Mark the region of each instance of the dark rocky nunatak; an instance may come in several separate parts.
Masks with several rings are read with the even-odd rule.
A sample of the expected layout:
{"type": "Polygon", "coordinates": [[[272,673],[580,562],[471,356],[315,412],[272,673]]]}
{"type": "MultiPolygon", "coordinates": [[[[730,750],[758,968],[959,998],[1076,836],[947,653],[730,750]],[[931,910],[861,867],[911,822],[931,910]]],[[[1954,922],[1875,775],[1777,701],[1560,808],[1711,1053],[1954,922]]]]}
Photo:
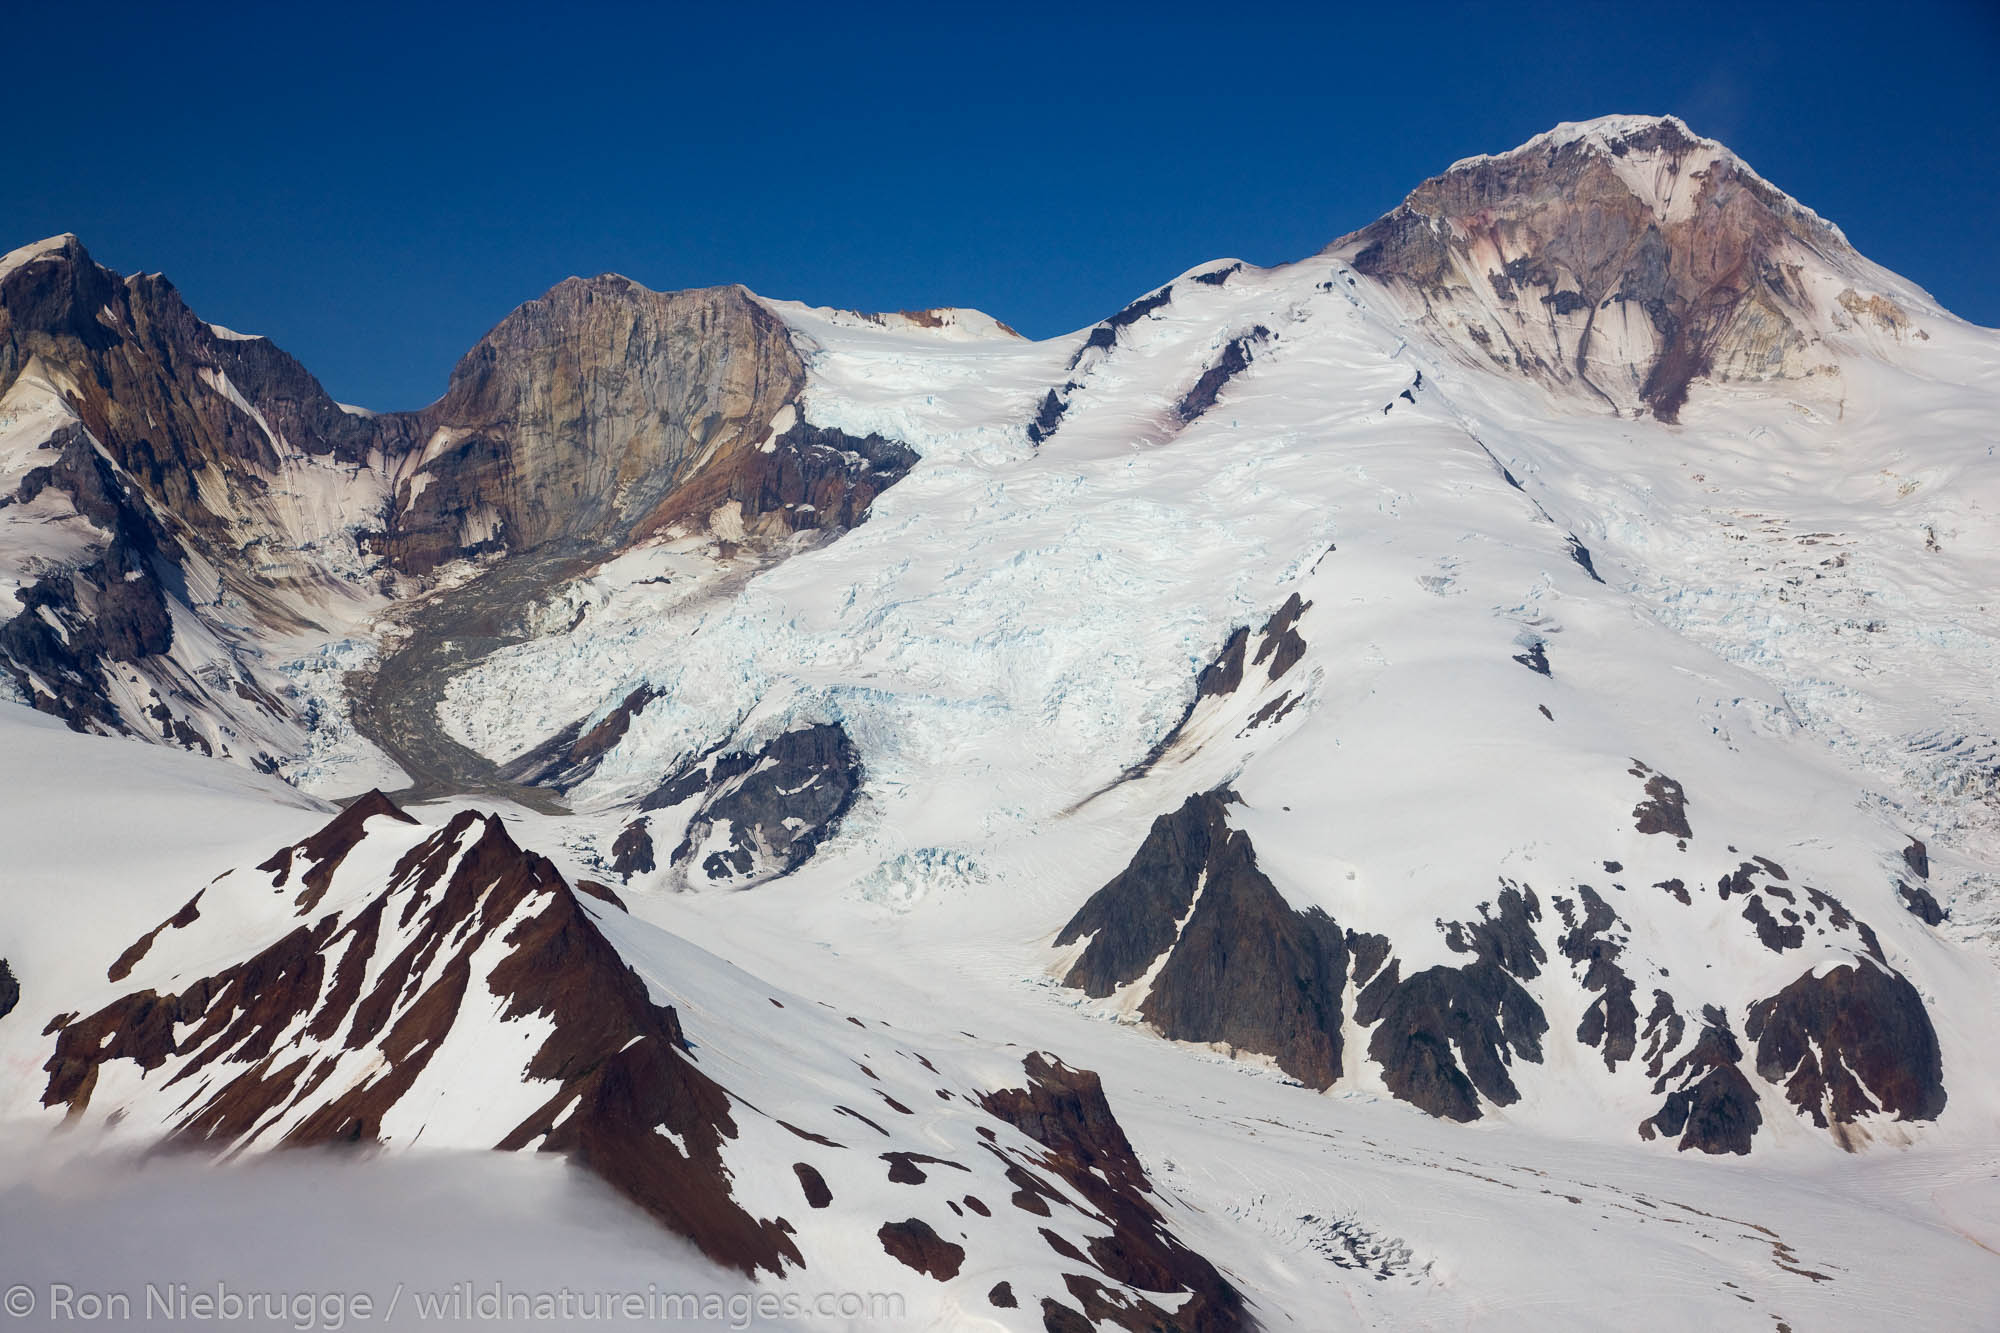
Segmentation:
{"type": "Polygon", "coordinates": [[[1608,1070],[1635,1054],[1638,1035],[1638,1012],[1633,997],[1636,987],[1619,963],[1625,944],[1611,933],[1618,922],[1617,914],[1589,885],[1579,885],[1581,920],[1566,898],[1556,898],[1556,905],[1566,928],[1558,946],[1566,958],[1581,968],[1584,988],[1596,995],[1578,1027],[1577,1040],[1601,1050],[1608,1070]]]}
{"type": "Polygon", "coordinates": [[[1116,348],[1121,331],[1168,304],[1171,300],[1172,288],[1171,284],[1147,296],[1140,298],[1094,327],[1086,342],[1072,357],[1069,368],[1075,370],[1090,350],[1110,351],[1116,348]]]}
{"type": "Polygon", "coordinates": [[[1494,904],[1483,905],[1478,923],[1451,925],[1445,938],[1453,950],[1475,954],[1474,961],[1462,967],[1435,966],[1402,979],[1398,960],[1391,958],[1356,998],[1356,1021],[1374,1027],[1368,1048],[1392,1094],[1432,1114],[1464,1122],[1480,1118],[1480,1098],[1505,1106],[1520,1098],[1507,1068],[1515,1057],[1539,1063],[1547,1021],[1539,1005],[1519,982],[1537,976],[1545,956],[1532,930],[1541,913],[1532,891],[1506,884],[1494,904]]]}
{"type": "Polygon", "coordinates": [[[1080,387],[1075,381],[1067,381],[1060,390],[1051,388],[1041,402],[1036,415],[1027,428],[1027,434],[1032,444],[1040,445],[1055,433],[1069,407],[1068,395],[1080,387]]]}
{"type": "Polygon", "coordinates": [[[1680,1136],[1679,1150],[1695,1149],[1710,1154],[1747,1154],[1763,1118],[1756,1093],[1739,1066],[1742,1051],[1722,1011],[1711,1006],[1703,1010],[1704,1025],[1692,1048],[1655,1081],[1654,1093],[1668,1092],[1660,1110],[1640,1125],[1641,1138],[1680,1136]]]}
{"type": "Polygon", "coordinates": [[[1223,696],[1233,693],[1241,684],[1243,679],[1249,633],[1248,626],[1240,626],[1233,630],[1217,657],[1197,675],[1197,699],[1223,696]]]}
{"type": "Polygon", "coordinates": [[[748,448],[730,468],[703,467],[671,494],[647,523],[653,530],[677,522],[692,522],[732,502],[746,520],[773,533],[848,529],[862,522],[875,497],[906,475],[919,458],[914,450],[878,435],[852,436],[835,429],[799,423],[779,436],[769,450],[748,448]]]}
{"type": "Polygon", "coordinates": [[[642,814],[625,825],[613,842],[611,870],[627,881],[634,875],[651,873],[656,867],[654,846],[649,829],[649,819],[642,814]]]}
{"type": "Polygon", "coordinates": [[[620,703],[587,729],[582,718],[501,768],[504,776],[524,783],[546,785],[562,793],[570,790],[593,774],[604,756],[623,739],[632,721],[658,695],[651,687],[642,685],[629,692],[620,703]]]}
{"type": "Polygon", "coordinates": [[[1341,1073],[1341,1017],[1348,967],[1346,938],[1334,922],[1318,909],[1295,911],[1258,868],[1248,835],[1228,828],[1225,811],[1235,794],[1221,789],[1191,797],[1176,813],[1158,819],[1128,868],[1093,896],[1057,936],[1058,948],[1091,937],[1065,982],[1100,997],[1136,980],[1167,954],[1138,1012],[1166,1037],[1270,1055],[1281,1068],[1312,1087],[1328,1087],[1341,1073]]]}
{"type": "Polygon", "coordinates": [[[795,1163],[793,1169],[809,1206],[815,1209],[824,1209],[832,1203],[832,1194],[823,1177],[815,1168],[806,1163],[795,1163]]]}
{"type": "Polygon", "coordinates": [[[1206,369],[1201,377],[1182,397],[1175,408],[1176,415],[1184,423],[1191,423],[1215,404],[1224,386],[1250,366],[1254,347],[1271,339],[1270,331],[1259,324],[1246,334],[1230,339],[1215,364],[1206,369]]]}
{"type": "Polygon", "coordinates": [[[1949,916],[1949,912],[1941,906],[1929,889],[1921,885],[1912,885],[1899,880],[1897,884],[1898,893],[1908,911],[1930,926],[1941,925],[1949,916]]]}
{"type": "Polygon", "coordinates": [[[1138,979],[1176,941],[1179,923],[1186,917],[1214,846],[1229,836],[1225,808],[1233,794],[1220,791],[1191,797],[1176,812],[1158,817],[1130,863],[1119,875],[1096,892],[1060,931],[1054,944],[1062,948],[1088,936],[1089,944],[1067,974],[1065,984],[1101,998],[1138,979]]]}
{"type": "Polygon", "coordinates": [[[1635,807],[1633,813],[1638,831],[1647,834],[1663,833],[1683,840],[1693,836],[1686,815],[1686,795],[1680,784],[1663,774],[1653,772],[1647,765],[1635,759],[1628,771],[1643,782],[1646,798],[1635,807]]]}
{"type": "Polygon", "coordinates": [[[1935,1120],[1946,1103],[1939,1046],[1929,1015],[1916,989],[1900,973],[1860,960],[1816,975],[1810,970],[1774,996],[1750,1007],[1745,1033],[1756,1043],[1757,1072],[1768,1081],[1784,1083],[1787,1100],[1821,1127],[1847,1125],[1876,1112],[1904,1120],[1935,1120]]]}
{"type": "Polygon", "coordinates": [[[911,1269],[940,1281],[947,1281],[957,1276],[965,1259],[964,1247],[945,1240],[927,1223],[919,1219],[912,1218],[903,1221],[883,1224],[878,1231],[878,1238],[889,1255],[911,1269]]]}
{"type": "MultiPolygon", "coordinates": [[[[712,780],[708,793],[671,860],[677,866],[688,862],[717,836],[725,838],[725,845],[702,856],[695,871],[710,881],[745,881],[786,874],[803,864],[837,828],[859,790],[863,776],[858,754],[840,724],[819,724],[780,734],[744,761],[729,763],[727,776],[712,780]]],[[[718,759],[716,773],[725,768],[718,759]]]]}
{"type": "Polygon", "coordinates": [[[1297,629],[1298,620],[1311,605],[1294,592],[1265,623],[1260,630],[1262,641],[1252,661],[1253,666],[1269,662],[1267,669],[1269,679],[1275,681],[1285,675],[1304,655],[1307,645],[1297,629]]]}

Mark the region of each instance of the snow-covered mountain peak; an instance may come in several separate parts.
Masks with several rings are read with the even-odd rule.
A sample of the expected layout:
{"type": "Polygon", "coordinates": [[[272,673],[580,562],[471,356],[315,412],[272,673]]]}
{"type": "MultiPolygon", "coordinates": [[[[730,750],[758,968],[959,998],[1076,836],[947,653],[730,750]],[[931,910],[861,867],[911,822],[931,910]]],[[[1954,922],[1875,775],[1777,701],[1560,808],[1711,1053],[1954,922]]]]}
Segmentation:
{"type": "Polygon", "coordinates": [[[1831,406],[1847,391],[1842,358],[1856,345],[1869,357],[1896,359],[1895,344],[1918,337],[1918,317],[1944,317],[1927,295],[1860,257],[1836,228],[1757,174],[1720,143],[1697,136],[1676,118],[1618,116],[1560,126],[1507,153],[1465,159],[1419,186],[1390,214],[1328,247],[1364,275],[1376,279],[1462,363],[1530,377],[1583,409],[1676,420],[1694,382],[1788,385],[1787,392],[1831,406]]]}

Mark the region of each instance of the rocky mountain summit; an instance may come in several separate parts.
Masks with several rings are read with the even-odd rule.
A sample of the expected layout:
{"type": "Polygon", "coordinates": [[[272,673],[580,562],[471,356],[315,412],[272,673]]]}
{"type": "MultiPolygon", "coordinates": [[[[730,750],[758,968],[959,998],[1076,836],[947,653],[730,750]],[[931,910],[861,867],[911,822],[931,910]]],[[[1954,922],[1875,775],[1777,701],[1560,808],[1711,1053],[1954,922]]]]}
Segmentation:
{"type": "Polygon", "coordinates": [[[1329,251],[1407,300],[1425,328],[1465,360],[1480,361],[1593,395],[1614,410],[1676,420],[1697,378],[1716,382],[1823,381],[1817,396],[1838,399],[1839,365],[1820,345],[1819,322],[1838,311],[1897,336],[1914,333],[1911,312],[1880,292],[1858,293],[1880,279],[1837,229],[1771,186],[1718,143],[1696,136],[1676,118],[1615,117],[1558,127],[1509,153],[1465,161],[1420,186],[1390,215],[1335,242],[1329,251]]]}

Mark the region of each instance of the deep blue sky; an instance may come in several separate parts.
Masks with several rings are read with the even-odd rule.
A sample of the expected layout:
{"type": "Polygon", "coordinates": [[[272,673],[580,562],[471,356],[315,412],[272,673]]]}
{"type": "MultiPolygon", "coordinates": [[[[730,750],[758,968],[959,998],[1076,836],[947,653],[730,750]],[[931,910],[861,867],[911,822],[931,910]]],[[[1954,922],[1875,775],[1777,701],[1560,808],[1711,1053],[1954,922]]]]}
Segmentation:
{"type": "Polygon", "coordinates": [[[357,7],[22,6],[6,15],[8,136],[0,173],[0,249],[68,229],[114,269],[166,271],[205,318],[279,340],[344,400],[379,408],[416,407],[440,394],[456,358],[512,307],[569,274],[617,270],[659,289],[741,281],[763,294],[866,309],[973,304],[1038,337],[1082,326],[1194,263],[1229,254],[1265,264],[1301,257],[1389,209],[1415,184],[1462,156],[1510,147],[1558,121],[1615,112],[1675,112],[1844,228],[1857,246],[1976,322],[2000,326],[2000,2],[1813,3],[1502,5],[1231,6],[754,4],[357,7]]]}

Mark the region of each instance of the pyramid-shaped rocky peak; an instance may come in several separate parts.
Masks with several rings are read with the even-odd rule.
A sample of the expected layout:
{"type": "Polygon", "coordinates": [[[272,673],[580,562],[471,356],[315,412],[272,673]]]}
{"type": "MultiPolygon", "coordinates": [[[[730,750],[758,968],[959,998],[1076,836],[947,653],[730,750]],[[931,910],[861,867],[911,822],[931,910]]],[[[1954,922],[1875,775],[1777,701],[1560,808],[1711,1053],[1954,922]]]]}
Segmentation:
{"type": "Polygon", "coordinates": [[[1419,186],[1391,213],[1330,247],[1357,271],[1400,290],[1426,321],[1470,361],[1492,363],[1573,390],[1624,414],[1676,420],[1695,379],[1808,378],[1827,369],[1808,351],[1818,334],[1812,274],[1853,271],[1861,262],[1838,230],[1761,178],[1723,145],[1695,134],[1674,117],[1612,116],[1558,126],[1507,153],[1466,159],[1419,186]]]}

